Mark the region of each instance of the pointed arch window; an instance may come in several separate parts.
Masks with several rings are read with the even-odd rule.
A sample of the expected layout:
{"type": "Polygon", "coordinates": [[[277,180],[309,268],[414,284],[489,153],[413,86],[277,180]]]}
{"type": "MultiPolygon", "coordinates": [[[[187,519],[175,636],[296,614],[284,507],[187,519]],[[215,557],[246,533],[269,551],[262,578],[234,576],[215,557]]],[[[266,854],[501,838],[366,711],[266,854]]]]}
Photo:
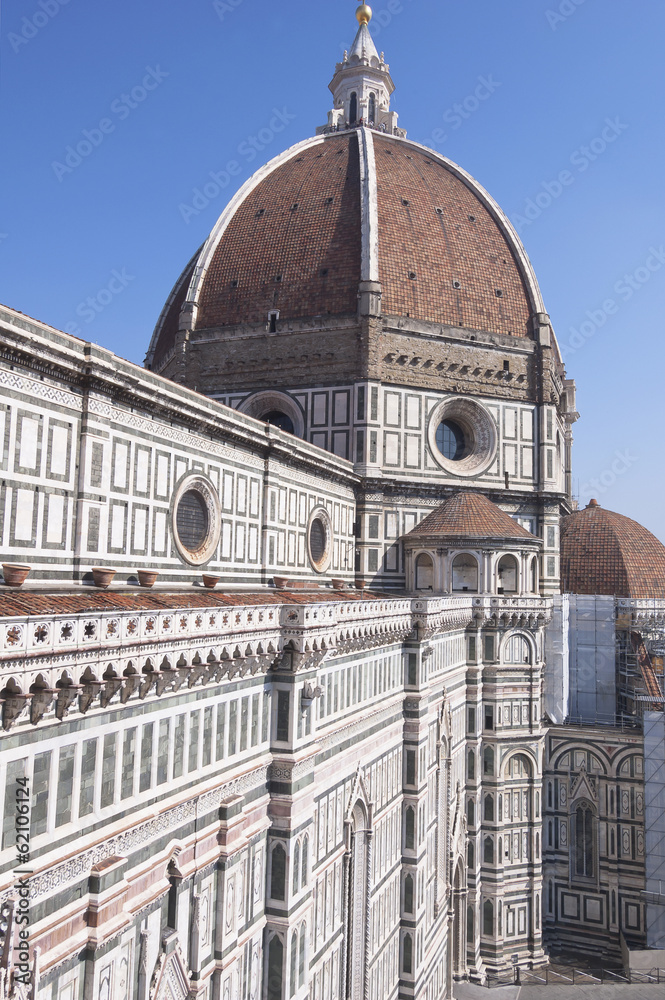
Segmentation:
{"type": "Polygon", "coordinates": [[[484,747],[483,756],[483,774],[489,776],[494,776],[494,749],[490,746],[484,747]]]}
{"type": "Polygon", "coordinates": [[[374,93],[371,93],[369,98],[368,115],[369,120],[370,124],[374,124],[376,120],[376,97],[374,93]]]}
{"type": "Polygon", "coordinates": [[[485,864],[493,864],[494,860],[494,846],[492,838],[488,836],[484,841],[483,860],[485,864]]]}
{"type": "Polygon", "coordinates": [[[271,898],[283,901],[285,898],[286,855],[283,845],[279,844],[272,850],[271,861],[271,898]]]}
{"type": "Polygon", "coordinates": [[[413,878],[411,875],[407,875],[405,879],[404,888],[404,909],[405,913],[413,914],[413,905],[414,887],[413,878]]]}
{"type": "Polygon", "coordinates": [[[469,799],[467,805],[467,825],[471,828],[475,826],[475,807],[473,799],[469,799]]]}
{"type": "Polygon", "coordinates": [[[358,101],[356,92],[352,92],[350,96],[350,103],[349,120],[350,124],[354,124],[357,120],[358,114],[358,101]]]}
{"type": "Polygon", "coordinates": [[[406,810],[405,817],[405,847],[407,850],[411,850],[415,849],[415,813],[413,808],[409,806],[406,810]]]}
{"type": "Polygon", "coordinates": [[[300,867],[300,841],[297,841],[295,847],[293,862],[293,877],[292,875],[293,891],[294,896],[298,891],[299,887],[300,867]]]}
{"type": "Polygon", "coordinates": [[[275,935],[270,942],[268,950],[268,971],[267,994],[267,1000],[281,1000],[282,990],[283,964],[283,944],[279,937],[275,935]]]}
{"type": "Polygon", "coordinates": [[[493,904],[490,900],[486,900],[483,906],[483,934],[487,936],[492,936],[494,928],[494,909],[493,904]]]}
{"type": "Polygon", "coordinates": [[[296,992],[297,986],[296,969],[297,971],[298,943],[298,936],[297,931],[294,930],[291,937],[290,975],[290,997],[294,996],[296,992]]]}
{"type": "Polygon", "coordinates": [[[303,888],[307,885],[308,879],[308,869],[309,841],[309,837],[306,833],[303,840],[302,854],[301,871],[301,888],[303,888]]]}
{"type": "Polygon", "coordinates": [[[409,975],[412,974],[413,962],[413,944],[411,934],[406,934],[404,938],[403,951],[403,969],[404,973],[409,975]]]}
{"type": "Polygon", "coordinates": [[[304,985],[305,975],[305,940],[306,928],[304,923],[300,928],[299,941],[298,977],[298,983],[301,988],[304,985]]]}
{"type": "Polygon", "coordinates": [[[585,802],[577,806],[574,815],[574,871],[576,876],[590,878],[594,876],[593,825],[593,814],[590,805],[585,802]]]}
{"type": "Polygon", "coordinates": [[[490,794],[486,794],[484,802],[484,815],[485,821],[490,822],[494,822],[494,797],[490,794]]]}

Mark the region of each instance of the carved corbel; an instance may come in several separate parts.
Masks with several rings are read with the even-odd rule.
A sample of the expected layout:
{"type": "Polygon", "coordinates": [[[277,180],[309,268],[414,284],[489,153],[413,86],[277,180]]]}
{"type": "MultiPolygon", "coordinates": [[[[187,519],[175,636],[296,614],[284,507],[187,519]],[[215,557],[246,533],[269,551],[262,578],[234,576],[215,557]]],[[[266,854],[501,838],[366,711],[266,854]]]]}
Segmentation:
{"type": "Polygon", "coordinates": [[[55,711],[56,717],[60,722],[64,719],[81,689],[79,685],[72,684],[64,685],[57,685],[59,690],[56,700],[56,704],[55,711]]]}
{"type": "Polygon", "coordinates": [[[58,690],[47,688],[39,688],[34,691],[30,707],[30,720],[33,725],[38,724],[50,707],[58,690]]]}
{"type": "Polygon", "coordinates": [[[2,726],[5,731],[9,731],[19,717],[22,713],[32,696],[19,693],[7,693],[2,702],[2,726]]]}

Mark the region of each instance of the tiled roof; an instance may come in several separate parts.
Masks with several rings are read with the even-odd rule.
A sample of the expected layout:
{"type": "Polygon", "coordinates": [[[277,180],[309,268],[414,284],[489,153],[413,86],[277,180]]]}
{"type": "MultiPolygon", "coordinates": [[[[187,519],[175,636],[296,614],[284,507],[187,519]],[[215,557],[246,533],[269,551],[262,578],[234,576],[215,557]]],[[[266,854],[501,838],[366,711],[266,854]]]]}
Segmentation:
{"type": "Polygon", "coordinates": [[[352,590],[338,591],[306,591],[292,592],[288,590],[269,592],[225,593],[200,589],[195,591],[172,593],[161,593],[153,591],[120,592],[91,590],[87,592],[53,593],[48,594],[26,591],[12,591],[0,592],[0,618],[31,615],[88,614],[109,611],[139,611],[193,609],[215,607],[262,605],[301,604],[370,600],[390,596],[352,590]]]}
{"type": "Polygon", "coordinates": [[[603,508],[592,500],[590,505],[565,517],[562,522],[561,553],[562,589],[566,592],[581,594],[610,595],[627,598],[665,598],[665,546],[645,528],[630,518],[603,508]]]}
{"type": "Polygon", "coordinates": [[[458,537],[462,536],[482,538],[490,537],[524,539],[536,542],[537,538],[525,529],[485,496],[479,493],[460,492],[455,494],[438,507],[414,528],[408,535],[436,535],[458,537]]]}

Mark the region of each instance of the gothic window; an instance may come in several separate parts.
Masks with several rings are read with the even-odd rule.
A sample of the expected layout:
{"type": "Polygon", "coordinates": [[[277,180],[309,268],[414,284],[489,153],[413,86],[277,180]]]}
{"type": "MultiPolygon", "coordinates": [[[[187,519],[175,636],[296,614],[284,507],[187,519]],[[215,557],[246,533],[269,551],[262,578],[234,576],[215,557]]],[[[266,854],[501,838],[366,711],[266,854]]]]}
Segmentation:
{"type": "Polygon", "coordinates": [[[290,975],[290,998],[295,995],[297,987],[297,980],[296,976],[297,968],[298,946],[298,936],[297,931],[294,930],[291,937],[290,975]]]}
{"type": "Polygon", "coordinates": [[[280,843],[272,850],[271,861],[271,897],[276,900],[285,900],[286,855],[284,848],[280,843]]]}
{"type": "Polygon", "coordinates": [[[490,822],[494,822],[494,799],[492,795],[488,794],[485,798],[484,803],[484,815],[485,821],[490,822]]]}
{"type": "Polygon", "coordinates": [[[467,756],[467,780],[472,781],[475,779],[475,755],[473,750],[469,750],[467,756]]]}
{"type": "Polygon", "coordinates": [[[494,908],[492,903],[490,900],[486,900],[483,906],[483,934],[487,936],[492,936],[494,928],[494,908]]]}
{"type": "Polygon", "coordinates": [[[405,815],[405,849],[410,850],[415,849],[415,813],[413,807],[407,807],[405,815]]]}
{"type": "Polygon", "coordinates": [[[531,650],[528,642],[523,636],[517,635],[512,635],[505,644],[504,651],[503,662],[507,664],[520,664],[525,665],[531,663],[531,650]]]}
{"type": "Polygon", "coordinates": [[[503,818],[503,796],[499,794],[498,805],[498,819],[500,823],[503,818]]]}
{"type": "Polygon", "coordinates": [[[473,909],[470,905],[467,909],[467,943],[472,949],[474,944],[474,914],[473,909]]]}
{"type": "Polygon", "coordinates": [[[306,833],[303,840],[301,871],[301,887],[305,887],[307,885],[308,877],[308,865],[309,843],[309,838],[306,833]]]}
{"type": "Polygon", "coordinates": [[[304,984],[305,974],[305,940],[306,928],[304,922],[300,928],[299,941],[298,977],[298,984],[301,988],[304,984]]]}
{"type": "Polygon", "coordinates": [[[492,864],[494,860],[494,846],[492,838],[487,836],[484,841],[483,860],[485,864],[492,864]]]}
{"type": "Polygon", "coordinates": [[[295,847],[293,861],[293,874],[292,878],[293,890],[292,888],[293,894],[297,893],[299,888],[300,866],[300,842],[297,840],[295,847]]]}
{"type": "Polygon", "coordinates": [[[414,890],[413,879],[411,875],[407,875],[405,879],[404,888],[404,911],[409,914],[413,913],[413,902],[414,890]]]}
{"type": "Polygon", "coordinates": [[[279,937],[275,936],[270,942],[268,950],[268,971],[267,994],[267,1000],[281,1000],[282,994],[283,960],[283,945],[279,937]]]}
{"type": "Polygon", "coordinates": [[[370,124],[374,124],[376,120],[376,97],[374,93],[371,93],[369,99],[368,116],[370,124]]]}
{"type": "Polygon", "coordinates": [[[404,938],[403,949],[403,969],[404,973],[409,975],[412,974],[413,962],[413,944],[411,935],[407,933],[404,938]]]}
{"type": "Polygon", "coordinates": [[[483,755],[483,774],[489,776],[494,776],[494,751],[492,747],[488,746],[484,748],[483,755]]]}
{"type": "Polygon", "coordinates": [[[591,878],[594,874],[593,841],[593,814],[590,806],[586,802],[577,806],[574,815],[574,836],[573,840],[574,862],[574,872],[576,876],[591,878]]]}
{"type": "Polygon", "coordinates": [[[473,799],[469,799],[467,805],[467,823],[469,827],[473,827],[475,824],[475,807],[473,799]]]}
{"type": "Polygon", "coordinates": [[[357,96],[356,92],[352,92],[350,99],[350,103],[349,120],[350,124],[354,124],[357,120],[358,114],[358,103],[357,96]]]}
{"type": "Polygon", "coordinates": [[[472,870],[475,866],[475,853],[474,842],[470,841],[467,847],[467,867],[472,870]]]}

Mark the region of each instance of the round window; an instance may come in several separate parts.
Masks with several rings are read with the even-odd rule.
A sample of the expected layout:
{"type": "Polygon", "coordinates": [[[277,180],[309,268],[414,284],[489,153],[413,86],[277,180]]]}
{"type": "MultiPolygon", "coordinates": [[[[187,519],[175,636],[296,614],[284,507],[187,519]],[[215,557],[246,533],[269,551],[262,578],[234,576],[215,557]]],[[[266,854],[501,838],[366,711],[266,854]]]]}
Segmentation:
{"type": "Polygon", "coordinates": [[[308,546],[310,562],[317,573],[324,573],[330,564],[332,550],[332,525],[327,511],[323,508],[318,508],[311,514],[308,533],[308,546]]]}
{"type": "Polygon", "coordinates": [[[450,461],[459,461],[466,457],[467,451],[467,445],[464,432],[460,426],[455,421],[449,420],[444,420],[439,425],[436,432],[436,439],[437,447],[444,457],[450,461]]]}
{"type": "Polygon", "coordinates": [[[295,433],[294,425],[292,419],[286,414],[276,410],[272,410],[264,415],[263,420],[272,425],[277,427],[282,430],[292,434],[295,433]]]}
{"type": "Polygon", "coordinates": [[[202,476],[187,476],[179,485],[174,496],[172,511],[172,526],[176,547],[183,560],[193,565],[203,565],[213,557],[218,545],[221,528],[220,505],[216,491],[212,483],[202,476]]]}
{"type": "Polygon", "coordinates": [[[449,397],[435,406],[430,415],[428,426],[428,441],[432,455],[440,467],[454,477],[474,477],[485,472],[495,459],[497,447],[497,435],[495,422],[490,413],[478,402],[469,398],[449,397]]]}

